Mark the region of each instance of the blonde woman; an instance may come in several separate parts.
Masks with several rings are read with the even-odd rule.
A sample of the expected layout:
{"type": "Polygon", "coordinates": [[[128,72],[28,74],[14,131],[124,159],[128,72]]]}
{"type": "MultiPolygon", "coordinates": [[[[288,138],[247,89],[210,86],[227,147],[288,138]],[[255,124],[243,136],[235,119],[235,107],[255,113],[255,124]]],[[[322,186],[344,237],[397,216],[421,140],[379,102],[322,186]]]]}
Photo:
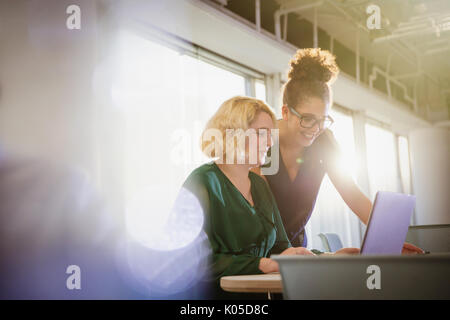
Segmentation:
{"type": "Polygon", "coordinates": [[[254,167],[264,163],[267,150],[272,144],[271,132],[275,125],[275,114],[263,101],[247,97],[238,96],[225,101],[208,123],[202,136],[202,149],[205,154],[215,160],[199,167],[190,174],[183,186],[198,198],[204,213],[204,230],[208,238],[212,252],[210,268],[211,275],[217,286],[221,276],[232,275],[266,273],[279,271],[277,263],[268,257],[272,254],[313,254],[305,248],[292,248],[285,232],[274,197],[264,179],[249,170],[254,167]]]}

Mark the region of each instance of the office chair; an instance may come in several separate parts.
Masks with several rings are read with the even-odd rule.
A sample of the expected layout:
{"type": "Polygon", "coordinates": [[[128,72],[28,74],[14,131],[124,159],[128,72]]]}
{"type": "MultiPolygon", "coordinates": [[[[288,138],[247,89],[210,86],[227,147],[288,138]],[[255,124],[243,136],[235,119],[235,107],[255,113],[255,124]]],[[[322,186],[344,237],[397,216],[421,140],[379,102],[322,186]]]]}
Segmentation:
{"type": "Polygon", "coordinates": [[[321,233],[317,236],[319,236],[322,242],[324,250],[327,252],[334,252],[344,247],[338,235],[334,233],[321,233]]]}

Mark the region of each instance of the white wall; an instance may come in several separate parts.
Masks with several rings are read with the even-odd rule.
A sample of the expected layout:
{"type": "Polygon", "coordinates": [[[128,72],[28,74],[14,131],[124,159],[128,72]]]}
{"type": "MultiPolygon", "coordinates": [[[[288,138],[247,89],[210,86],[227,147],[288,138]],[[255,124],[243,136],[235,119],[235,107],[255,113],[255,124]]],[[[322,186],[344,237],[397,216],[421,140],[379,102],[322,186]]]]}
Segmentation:
{"type": "Polygon", "coordinates": [[[416,210],[415,222],[417,225],[436,224],[450,224],[450,133],[449,128],[441,127],[423,128],[412,131],[409,136],[410,142],[412,176],[414,193],[416,196],[416,210]]]}

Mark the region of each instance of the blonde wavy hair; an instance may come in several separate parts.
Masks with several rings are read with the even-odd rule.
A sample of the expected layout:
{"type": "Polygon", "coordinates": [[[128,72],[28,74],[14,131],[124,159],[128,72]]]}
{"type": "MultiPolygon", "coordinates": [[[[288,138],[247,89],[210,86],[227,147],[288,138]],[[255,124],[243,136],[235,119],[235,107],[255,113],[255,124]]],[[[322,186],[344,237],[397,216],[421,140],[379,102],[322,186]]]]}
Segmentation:
{"type": "Polygon", "coordinates": [[[201,147],[202,151],[207,157],[223,159],[228,156],[226,151],[239,152],[244,152],[238,144],[236,147],[235,138],[240,139],[245,136],[245,132],[250,126],[253,121],[260,112],[266,112],[272,119],[274,126],[276,125],[276,117],[272,109],[265,103],[261,100],[244,96],[235,96],[225,101],[207,123],[201,137],[201,147]],[[231,130],[231,136],[227,135],[231,130]]]}

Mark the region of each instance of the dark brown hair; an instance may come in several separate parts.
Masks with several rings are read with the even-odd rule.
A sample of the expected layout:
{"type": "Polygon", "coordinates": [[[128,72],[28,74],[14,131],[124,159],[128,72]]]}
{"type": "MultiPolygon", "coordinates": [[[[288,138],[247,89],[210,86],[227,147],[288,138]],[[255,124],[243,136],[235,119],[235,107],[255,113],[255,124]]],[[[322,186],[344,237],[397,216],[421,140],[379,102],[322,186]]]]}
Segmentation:
{"type": "Polygon", "coordinates": [[[317,48],[307,48],[298,50],[290,62],[290,69],[288,75],[288,80],[285,84],[283,90],[283,104],[288,106],[294,108],[301,104],[310,97],[316,97],[321,99],[326,103],[331,103],[331,90],[330,86],[335,80],[339,72],[339,69],[335,61],[335,57],[331,52],[317,48]]]}

